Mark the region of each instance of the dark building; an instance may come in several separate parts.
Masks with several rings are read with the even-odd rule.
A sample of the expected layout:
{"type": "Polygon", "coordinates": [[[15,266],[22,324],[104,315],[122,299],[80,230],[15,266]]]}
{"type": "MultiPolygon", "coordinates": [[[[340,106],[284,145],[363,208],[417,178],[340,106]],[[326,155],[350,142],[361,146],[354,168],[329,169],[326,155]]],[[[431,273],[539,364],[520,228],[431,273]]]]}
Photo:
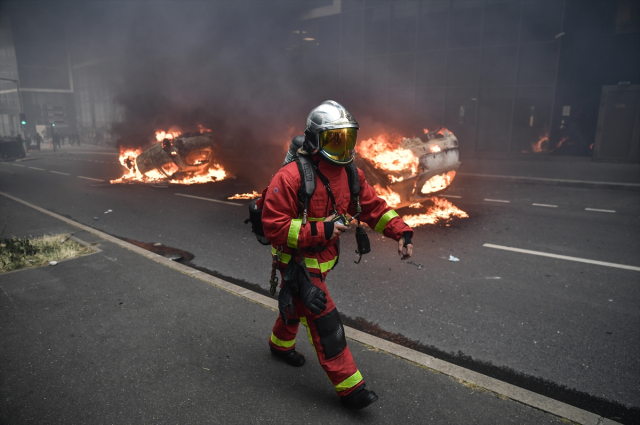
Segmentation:
{"type": "Polygon", "coordinates": [[[305,62],[317,59],[315,79],[335,88],[335,93],[352,109],[366,109],[375,121],[386,121],[392,131],[419,134],[421,128],[448,127],[458,136],[462,152],[467,158],[546,157],[550,155],[592,156],[609,159],[640,160],[638,117],[640,94],[640,2],[621,0],[504,0],[336,1],[308,13],[295,31],[298,40],[290,45],[305,62]],[[608,110],[606,98],[601,112],[603,89],[613,103],[608,110]]]}
{"type": "Polygon", "coordinates": [[[39,3],[37,8],[9,7],[0,20],[0,78],[19,79],[22,110],[26,115],[27,125],[20,127],[18,120],[20,106],[16,85],[12,82],[0,80],[0,113],[2,117],[0,131],[3,135],[17,134],[18,130],[29,133],[37,131],[49,136],[48,130],[53,123],[58,133],[65,134],[75,131],[83,133],[85,141],[108,140],[111,124],[118,119],[118,109],[113,100],[113,87],[105,73],[104,60],[99,49],[93,49],[87,34],[78,34],[77,18],[62,15],[56,4],[39,3]]]}

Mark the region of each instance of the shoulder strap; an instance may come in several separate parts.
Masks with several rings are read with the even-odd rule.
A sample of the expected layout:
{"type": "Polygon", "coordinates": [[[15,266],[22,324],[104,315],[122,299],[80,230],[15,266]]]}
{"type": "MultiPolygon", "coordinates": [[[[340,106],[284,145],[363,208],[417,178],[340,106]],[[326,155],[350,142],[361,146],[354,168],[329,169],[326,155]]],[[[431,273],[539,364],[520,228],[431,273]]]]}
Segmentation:
{"type": "Polygon", "coordinates": [[[302,205],[302,223],[304,226],[307,222],[307,217],[308,205],[316,187],[316,177],[312,160],[309,156],[298,154],[295,159],[301,178],[301,185],[298,191],[298,200],[302,205]]]}
{"type": "Polygon", "coordinates": [[[352,162],[344,168],[346,172],[348,177],[349,187],[352,199],[359,195],[361,189],[360,184],[358,172],[357,168],[354,162],[352,162]]]}
{"type": "Polygon", "coordinates": [[[357,167],[354,162],[352,162],[344,168],[347,174],[349,186],[351,197],[356,203],[356,210],[359,214],[361,211],[359,195],[361,188],[360,184],[358,171],[357,167]]]}

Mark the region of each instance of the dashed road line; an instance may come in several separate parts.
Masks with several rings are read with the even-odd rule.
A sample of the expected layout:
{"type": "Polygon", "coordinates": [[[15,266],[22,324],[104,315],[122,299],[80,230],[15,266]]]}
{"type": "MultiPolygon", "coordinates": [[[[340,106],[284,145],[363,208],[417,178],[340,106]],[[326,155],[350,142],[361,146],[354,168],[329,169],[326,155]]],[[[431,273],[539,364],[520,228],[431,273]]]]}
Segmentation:
{"type": "Polygon", "coordinates": [[[557,208],[558,206],[559,205],[545,204],[533,203],[532,206],[546,207],[551,208],[557,208]]]}
{"type": "Polygon", "coordinates": [[[203,200],[207,201],[220,203],[237,206],[245,206],[242,204],[234,203],[208,198],[201,197],[177,193],[174,195],[186,197],[203,200]]]}
{"type": "Polygon", "coordinates": [[[504,246],[491,244],[484,244],[483,246],[485,247],[515,252],[548,257],[571,261],[586,263],[629,270],[640,271],[640,267],[626,265],[613,263],[574,257],[555,254],[523,249],[504,246]]]}
{"type": "Polygon", "coordinates": [[[66,175],[69,176],[70,174],[62,172],[52,171],[49,172],[62,175],[66,175]]]}
{"type": "Polygon", "coordinates": [[[616,213],[616,211],[615,210],[599,209],[589,208],[585,208],[586,211],[601,212],[612,213],[616,213]]]}
{"type": "Polygon", "coordinates": [[[492,202],[503,203],[509,203],[512,201],[507,200],[503,200],[491,199],[485,198],[484,201],[492,202]]]}
{"type": "Polygon", "coordinates": [[[81,176],[76,176],[79,178],[89,180],[103,182],[104,180],[81,176]]]}
{"type": "Polygon", "coordinates": [[[15,164],[16,163],[12,164],[13,166],[24,167],[26,167],[24,165],[16,164],[15,164]]]}
{"type": "Polygon", "coordinates": [[[33,167],[30,166],[29,168],[32,169],[44,171],[46,171],[46,170],[41,168],[33,167]]]}

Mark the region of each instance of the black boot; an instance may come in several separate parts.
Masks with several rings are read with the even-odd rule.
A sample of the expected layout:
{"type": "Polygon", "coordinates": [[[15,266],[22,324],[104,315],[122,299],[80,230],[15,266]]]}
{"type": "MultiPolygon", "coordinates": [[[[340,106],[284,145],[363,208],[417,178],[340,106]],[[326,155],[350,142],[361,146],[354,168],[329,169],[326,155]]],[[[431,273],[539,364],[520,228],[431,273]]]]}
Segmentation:
{"type": "Polygon", "coordinates": [[[277,350],[270,346],[271,353],[275,356],[283,360],[288,364],[295,367],[302,367],[305,363],[305,358],[302,354],[295,351],[296,350],[286,352],[282,352],[277,350]]]}
{"type": "Polygon", "coordinates": [[[340,397],[342,406],[343,406],[349,409],[362,409],[372,404],[378,400],[378,396],[372,391],[366,389],[364,383],[347,396],[340,397]]]}

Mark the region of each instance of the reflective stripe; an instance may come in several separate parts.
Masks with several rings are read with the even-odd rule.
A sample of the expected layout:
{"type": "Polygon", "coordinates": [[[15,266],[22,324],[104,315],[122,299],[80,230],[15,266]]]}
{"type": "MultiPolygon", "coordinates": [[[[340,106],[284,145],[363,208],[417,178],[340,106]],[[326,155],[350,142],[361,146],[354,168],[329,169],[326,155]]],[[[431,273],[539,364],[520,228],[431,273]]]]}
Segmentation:
{"type": "Polygon", "coordinates": [[[299,317],[300,321],[305,327],[307,331],[307,335],[310,342],[316,352],[314,342],[313,344],[313,339],[308,325],[306,317],[299,317]]]}
{"type": "MultiPolygon", "coordinates": [[[[335,264],[338,258],[337,256],[331,260],[327,262],[319,263],[317,259],[313,258],[305,258],[305,263],[308,268],[318,269],[322,273],[323,273],[331,269],[335,264]]],[[[281,264],[288,264],[291,259],[291,255],[286,253],[281,253],[281,264]]],[[[272,253],[274,256],[276,252],[276,248],[272,246],[272,253]]]]}
{"type": "Polygon", "coordinates": [[[308,221],[324,221],[325,219],[325,217],[317,218],[311,217],[307,217],[308,221]]]}
{"type": "Polygon", "coordinates": [[[395,211],[396,210],[390,210],[381,217],[374,230],[382,234],[384,234],[384,229],[387,223],[392,219],[399,216],[398,215],[395,211]]]}
{"type": "Polygon", "coordinates": [[[298,239],[301,227],[302,221],[301,219],[292,219],[289,230],[288,235],[287,244],[290,248],[297,249],[298,239]]]}
{"type": "Polygon", "coordinates": [[[335,385],[335,388],[337,392],[345,391],[346,390],[352,388],[362,381],[363,379],[361,374],[358,369],[355,374],[354,374],[337,385],[335,385]]]}
{"type": "Polygon", "coordinates": [[[271,338],[271,342],[275,345],[279,347],[288,348],[290,348],[295,345],[295,339],[291,341],[285,341],[278,339],[272,332],[271,338]]]}

